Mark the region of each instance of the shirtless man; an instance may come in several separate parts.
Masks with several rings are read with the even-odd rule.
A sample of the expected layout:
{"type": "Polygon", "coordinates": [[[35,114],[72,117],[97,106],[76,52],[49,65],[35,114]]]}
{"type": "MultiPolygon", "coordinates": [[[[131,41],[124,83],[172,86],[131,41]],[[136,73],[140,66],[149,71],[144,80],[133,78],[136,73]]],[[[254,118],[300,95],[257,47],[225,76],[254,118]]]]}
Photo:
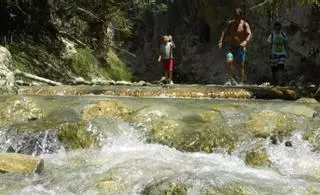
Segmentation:
{"type": "Polygon", "coordinates": [[[228,73],[229,78],[231,81],[232,77],[232,67],[234,63],[238,64],[240,67],[240,83],[243,84],[244,76],[244,66],[246,54],[246,47],[251,38],[251,31],[250,26],[247,22],[242,19],[243,18],[243,14],[242,9],[238,8],[234,10],[234,19],[228,22],[227,28],[222,32],[219,42],[219,48],[222,48],[224,43],[226,43],[227,47],[227,60],[226,65],[228,73]]]}

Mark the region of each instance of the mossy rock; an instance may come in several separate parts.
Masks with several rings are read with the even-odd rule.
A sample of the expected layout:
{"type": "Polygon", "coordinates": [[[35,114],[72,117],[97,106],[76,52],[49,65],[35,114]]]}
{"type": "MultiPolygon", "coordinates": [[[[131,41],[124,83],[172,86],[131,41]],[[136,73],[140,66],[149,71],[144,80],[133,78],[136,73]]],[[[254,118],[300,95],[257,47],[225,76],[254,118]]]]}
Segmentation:
{"type": "Polygon", "coordinates": [[[214,148],[223,148],[230,152],[235,148],[236,143],[238,140],[238,135],[232,132],[224,121],[220,113],[216,111],[212,111],[208,112],[205,112],[198,115],[194,115],[183,118],[183,123],[178,121],[170,120],[163,119],[152,124],[152,140],[155,142],[173,147],[180,151],[191,152],[201,152],[212,153],[214,148]]]}
{"type": "Polygon", "coordinates": [[[259,146],[247,152],[245,156],[245,161],[246,165],[248,165],[254,167],[266,167],[270,166],[270,161],[268,157],[268,155],[265,148],[263,146],[259,146]]]}
{"type": "Polygon", "coordinates": [[[155,183],[148,186],[143,190],[142,194],[145,195],[187,195],[187,185],[181,183],[177,183],[168,181],[162,181],[164,182],[155,183]]]}
{"type": "Polygon", "coordinates": [[[88,120],[92,118],[107,117],[111,117],[116,118],[123,119],[127,117],[134,112],[133,108],[130,107],[118,101],[114,100],[109,100],[111,101],[101,101],[96,104],[91,105],[83,110],[82,118],[85,120],[88,120]]]}
{"type": "Polygon", "coordinates": [[[303,193],[303,195],[319,195],[320,193],[320,191],[319,191],[312,187],[308,187],[303,193]]]}
{"type": "Polygon", "coordinates": [[[27,122],[27,121],[39,119],[43,117],[43,113],[39,104],[39,103],[30,97],[14,96],[7,99],[1,104],[0,109],[0,124],[4,124],[21,123],[27,122]]]}
{"type": "Polygon", "coordinates": [[[0,172],[7,173],[21,173],[25,174],[40,173],[44,168],[44,162],[41,158],[33,156],[21,154],[13,153],[0,153],[0,172]]]}
{"type": "Polygon", "coordinates": [[[302,98],[301,98],[295,101],[298,103],[307,104],[318,104],[319,103],[316,99],[312,98],[308,98],[304,97],[302,98]]]}
{"type": "Polygon", "coordinates": [[[88,148],[92,147],[99,146],[99,143],[98,136],[92,132],[87,130],[87,123],[85,122],[80,122],[76,123],[63,123],[58,129],[57,135],[59,140],[64,146],[67,150],[72,150],[82,148],[88,148]]]}
{"type": "Polygon", "coordinates": [[[158,121],[153,124],[152,125],[152,132],[151,130],[152,135],[152,139],[156,142],[162,144],[169,145],[167,146],[172,146],[175,140],[179,130],[179,124],[177,121],[169,120],[160,120],[162,121],[158,121]]]}
{"type": "Polygon", "coordinates": [[[247,126],[252,134],[256,137],[260,137],[265,138],[273,135],[275,136],[284,137],[289,136],[294,129],[294,124],[293,120],[284,114],[283,113],[270,110],[264,110],[262,111],[257,113],[253,113],[249,118],[247,122],[247,126]]]}
{"type": "Polygon", "coordinates": [[[234,150],[237,141],[237,137],[227,126],[227,125],[222,122],[216,122],[212,123],[201,123],[185,126],[179,133],[175,138],[173,142],[174,147],[181,151],[194,152],[201,152],[212,153],[214,148],[223,148],[230,152],[234,150]]]}

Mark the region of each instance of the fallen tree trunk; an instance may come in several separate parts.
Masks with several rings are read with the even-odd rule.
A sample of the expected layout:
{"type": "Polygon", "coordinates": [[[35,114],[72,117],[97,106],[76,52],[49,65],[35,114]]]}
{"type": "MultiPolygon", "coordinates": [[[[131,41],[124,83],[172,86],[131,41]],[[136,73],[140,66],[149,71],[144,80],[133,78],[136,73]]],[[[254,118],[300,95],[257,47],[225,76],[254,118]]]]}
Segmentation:
{"type": "Polygon", "coordinates": [[[62,84],[62,83],[54,81],[44,78],[28,73],[18,70],[16,70],[14,71],[15,75],[17,75],[22,76],[27,78],[41,82],[46,83],[50,85],[57,86],[61,86],[62,84]]]}

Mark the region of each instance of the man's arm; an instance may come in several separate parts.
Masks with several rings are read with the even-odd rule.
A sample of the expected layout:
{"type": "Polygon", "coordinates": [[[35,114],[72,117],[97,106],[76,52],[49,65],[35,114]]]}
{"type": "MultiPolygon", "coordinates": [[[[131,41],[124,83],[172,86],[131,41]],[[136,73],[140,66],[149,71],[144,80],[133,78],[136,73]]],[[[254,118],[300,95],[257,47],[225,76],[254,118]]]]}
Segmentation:
{"type": "Polygon", "coordinates": [[[247,35],[244,41],[240,44],[242,47],[246,47],[248,42],[251,40],[252,34],[250,26],[246,21],[245,25],[246,27],[246,31],[247,35]]]}

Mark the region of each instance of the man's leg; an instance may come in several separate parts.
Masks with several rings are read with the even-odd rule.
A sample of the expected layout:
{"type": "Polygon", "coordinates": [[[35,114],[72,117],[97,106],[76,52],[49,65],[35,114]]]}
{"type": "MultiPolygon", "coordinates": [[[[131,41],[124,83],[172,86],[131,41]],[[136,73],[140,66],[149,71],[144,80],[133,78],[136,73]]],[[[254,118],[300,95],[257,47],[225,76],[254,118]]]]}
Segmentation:
{"type": "Polygon", "coordinates": [[[239,73],[240,79],[240,84],[243,84],[244,78],[245,73],[244,68],[245,67],[244,62],[240,64],[240,69],[239,73]]]}

